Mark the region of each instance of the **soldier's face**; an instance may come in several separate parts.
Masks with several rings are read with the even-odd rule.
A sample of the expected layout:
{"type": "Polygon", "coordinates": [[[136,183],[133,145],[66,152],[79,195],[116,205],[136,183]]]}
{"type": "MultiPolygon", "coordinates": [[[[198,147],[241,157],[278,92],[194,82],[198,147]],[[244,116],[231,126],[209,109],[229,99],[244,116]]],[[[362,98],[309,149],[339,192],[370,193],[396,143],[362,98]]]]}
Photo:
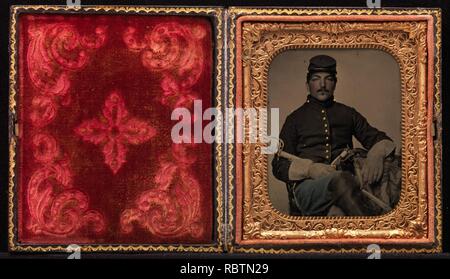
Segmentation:
{"type": "Polygon", "coordinates": [[[328,99],[333,96],[336,84],[335,78],[332,74],[324,72],[319,72],[313,74],[307,84],[310,94],[314,97],[320,101],[324,101],[328,99]]]}

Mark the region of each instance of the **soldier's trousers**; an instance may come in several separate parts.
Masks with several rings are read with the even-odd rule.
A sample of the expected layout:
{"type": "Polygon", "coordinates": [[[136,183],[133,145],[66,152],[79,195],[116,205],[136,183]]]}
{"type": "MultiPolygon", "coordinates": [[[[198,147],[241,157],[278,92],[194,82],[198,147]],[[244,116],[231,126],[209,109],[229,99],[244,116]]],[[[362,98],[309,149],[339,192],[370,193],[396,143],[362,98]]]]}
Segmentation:
{"type": "Polygon", "coordinates": [[[366,215],[360,195],[359,186],[354,177],[350,172],[344,171],[337,171],[333,173],[317,179],[307,179],[300,182],[296,185],[293,190],[295,202],[302,215],[307,216],[325,216],[333,205],[338,206],[346,215],[357,216],[366,215]]]}

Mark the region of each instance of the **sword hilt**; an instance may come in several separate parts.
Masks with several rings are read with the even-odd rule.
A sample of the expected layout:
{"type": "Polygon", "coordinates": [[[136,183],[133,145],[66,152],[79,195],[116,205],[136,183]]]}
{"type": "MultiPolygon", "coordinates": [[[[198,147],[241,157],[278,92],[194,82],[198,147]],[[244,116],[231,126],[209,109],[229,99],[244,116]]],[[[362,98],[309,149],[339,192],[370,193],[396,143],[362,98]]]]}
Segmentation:
{"type": "Polygon", "coordinates": [[[287,152],[283,151],[284,145],[284,143],[282,139],[278,139],[278,150],[277,155],[280,157],[287,159],[291,161],[293,160],[300,159],[300,158],[294,155],[287,152]]]}

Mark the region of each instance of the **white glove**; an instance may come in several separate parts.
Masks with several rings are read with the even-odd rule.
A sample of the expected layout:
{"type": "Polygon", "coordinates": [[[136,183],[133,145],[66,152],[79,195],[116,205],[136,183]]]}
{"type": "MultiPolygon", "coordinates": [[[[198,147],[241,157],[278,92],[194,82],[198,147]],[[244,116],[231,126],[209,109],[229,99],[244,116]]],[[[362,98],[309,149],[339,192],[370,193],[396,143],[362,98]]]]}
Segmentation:
{"type": "Polygon", "coordinates": [[[395,144],[389,140],[382,140],[374,145],[369,151],[362,170],[361,174],[363,182],[366,183],[371,184],[381,179],[383,172],[383,168],[384,158],[390,154],[395,148],[395,144]]]}
{"type": "Polygon", "coordinates": [[[289,170],[289,180],[299,180],[303,179],[308,178],[316,179],[329,174],[336,171],[336,170],[333,166],[321,163],[313,163],[312,160],[299,158],[292,160],[289,170]]]}

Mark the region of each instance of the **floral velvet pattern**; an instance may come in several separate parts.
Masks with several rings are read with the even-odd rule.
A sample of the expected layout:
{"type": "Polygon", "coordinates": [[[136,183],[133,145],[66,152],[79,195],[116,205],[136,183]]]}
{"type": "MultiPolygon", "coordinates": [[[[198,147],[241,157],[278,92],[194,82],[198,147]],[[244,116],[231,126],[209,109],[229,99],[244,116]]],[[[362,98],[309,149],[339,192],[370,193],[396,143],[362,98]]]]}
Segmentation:
{"type": "Polygon", "coordinates": [[[123,100],[119,92],[113,91],[106,101],[103,110],[103,117],[99,119],[86,120],[74,131],[86,141],[91,142],[97,145],[102,143],[103,147],[102,151],[105,157],[105,161],[115,175],[121,167],[126,161],[127,144],[140,144],[146,142],[155,135],[156,131],[144,121],[134,118],[129,118],[128,113],[123,100]]]}
{"type": "Polygon", "coordinates": [[[19,91],[18,104],[19,140],[17,212],[18,241],[25,244],[142,243],[212,243],[213,211],[212,146],[208,144],[174,144],[171,139],[171,128],[176,122],[170,119],[172,110],[180,106],[193,111],[193,100],[201,100],[205,109],[212,104],[212,34],[210,22],[206,18],[181,16],[83,15],[38,15],[24,14],[19,17],[19,63],[18,67],[19,91]]]}

